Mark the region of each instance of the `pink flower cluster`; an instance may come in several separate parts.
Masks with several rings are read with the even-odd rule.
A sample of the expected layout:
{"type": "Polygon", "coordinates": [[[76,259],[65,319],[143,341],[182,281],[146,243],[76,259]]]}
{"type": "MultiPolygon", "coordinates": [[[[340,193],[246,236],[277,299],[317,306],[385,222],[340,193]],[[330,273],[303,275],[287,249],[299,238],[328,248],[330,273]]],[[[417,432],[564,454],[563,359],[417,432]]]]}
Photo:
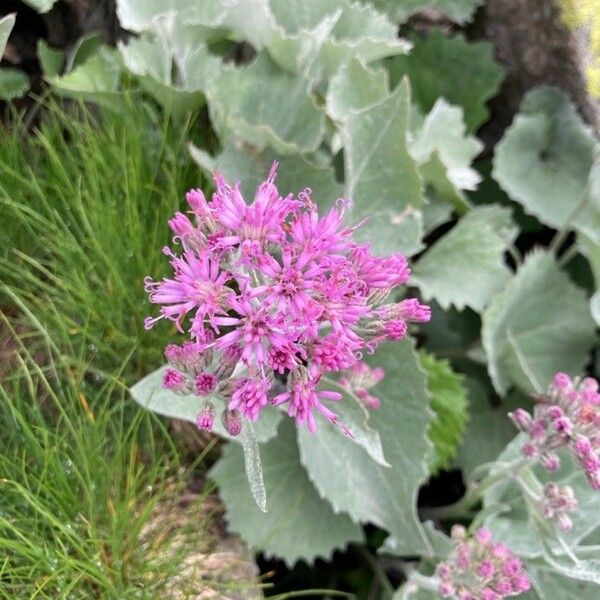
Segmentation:
{"type": "Polygon", "coordinates": [[[503,544],[494,542],[490,530],[483,528],[478,529],[472,538],[468,538],[463,526],[453,526],[452,535],[455,545],[447,561],[437,565],[436,573],[440,581],[437,592],[444,598],[453,598],[459,600],[495,600],[518,595],[529,590],[531,586],[529,578],[523,569],[521,561],[503,544]]]}
{"type": "Polygon", "coordinates": [[[567,513],[575,511],[578,504],[571,486],[561,486],[554,482],[549,482],[544,487],[543,495],[540,502],[541,513],[544,518],[554,522],[564,531],[571,531],[573,523],[567,513]]]}
{"type": "Polygon", "coordinates": [[[600,490],[600,397],[598,381],[592,378],[578,379],[573,380],[564,373],[557,373],[546,394],[535,396],[536,404],[532,415],[523,409],[518,409],[508,415],[519,429],[528,434],[529,438],[522,448],[522,453],[526,456],[537,460],[549,471],[556,471],[560,466],[560,459],[557,453],[561,448],[568,448],[571,454],[584,471],[588,481],[594,489],[600,490]]]}
{"type": "Polygon", "coordinates": [[[385,258],[374,256],[368,245],[352,241],[354,227],[344,226],[343,219],[348,203],[343,201],[320,217],[308,188],[296,196],[281,197],[275,185],[276,163],[265,181],[259,185],[252,204],[245,203],[238,184],[231,186],[219,175],[215,175],[216,191],[209,202],[199,189],[186,194],[192,217],[178,213],[168,222],[182,251],[178,254],[166,246],[163,251],[173,267],[173,276],[157,281],[147,278],[144,284],[152,302],[161,306],[158,317],[145,319],[147,329],[163,318],[172,321],[180,332],[188,332],[198,352],[215,352],[217,364],[239,360],[245,369],[226,384],[222,378],[217,381],[203,373],[195,373],[193,387],[175,366],[164,384],[177,391],[203,394],[215,390],[227,397],[229,410],[239,410],[248,420],[256,420],[268,404],[287,404],[289,415],[315,432],[315,410],[335,424],[337,416],[325,403],[341,399],[341,393],[321,389],[323,374],[354,368],[363,352],[372,352],[382,341],[403,339],[410,321],[429,321],[430,309],[413,298],[381,305],[391,293],[407,282],[410,272],[406,259],[398,253],[385,258]],[[273,392],[276,377],[287,382],[286,390],[277,394],[273,392]]]}

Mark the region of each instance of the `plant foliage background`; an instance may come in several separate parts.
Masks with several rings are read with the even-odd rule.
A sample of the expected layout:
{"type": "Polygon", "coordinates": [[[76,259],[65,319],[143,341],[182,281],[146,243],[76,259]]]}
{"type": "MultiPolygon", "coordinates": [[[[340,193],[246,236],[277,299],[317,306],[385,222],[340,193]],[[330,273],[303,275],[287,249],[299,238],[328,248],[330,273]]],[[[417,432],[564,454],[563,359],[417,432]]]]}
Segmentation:
{"type": "MultiPolygon", "coordinates": [[[[368,218],[359,235],[381,254],[401,251],[411,258],[414,286],[433,307],[433,319],[410,340],[381,350],[367,361],[386,370],[387,377],[375,388],[383,406],[369,414],[367,427],[377,433],[354,442],[325,424],[315,436],[275,418],[258,430],[268,511],[264,513],[253,502],[244,473],[242,447],[230,440],[210,472],[225,505],[228,526],[256,550],[293,564],[331,558],[333,551],[366,542],[364,525],[374,524],[388,536],[378,551],[402,559],[420,557],[425,567],[439,556],[444,534],[426,522],[427,506],[418,502],[420,489],[441,472],[459,470],[466,479],[483,464],[515,454],[515,431],[505,414],[516,406],[531,406],[527,396],[544,390],[557,370],[576,375],[595,370],[600,317],[600,169],[598,141],[563,91],[543,86],[530,91],[497,146],[486,149],[476,133],[489,117],[488,101],[498,92],[503,76],[489,44],[435,28],[421,35],[406,24],[411,15],[431,6],[459,25],[468,21],[481,2],[470,0],[407,1],[293,0],[117,0],[118,23],[129,33],[113,49],[91,35],[65,56],[40,40],[36,49],[50,94],[101,106],[106,145],[82,150],[94,158],[82,168],[61,136],[65,123],[43,128],[33,144],[44,149],[43,168],[52,172],[47,185],[38,183],[36,166],[15,159],[15,147],[3,140],[0,216],[4,244],[1,268],[6,302],[39,315],[42,328],[56,336],[66,329],[82,343],[84,362],[109,371],[130,351],[135,353],[127,384],[160,366],[160,339],[140,332],[147,309],[139,292],[166,235],[166,222],[187,187],[205,184],[214,169],[241,183],[249,195],[275,159],[280,163],[279,189],[296,193],[308,186],[323,208],[339,197],[352,198],[352,221],[368,218]],[[86,182],[101,182],[105,204],[95,204],[86,182]],[[121,135],[124,117],[134,115],[136,135],[121,135]],[[381,449],[387,466],[373,459],[381,449]],[[106,353],[95,358],[87,345],[106,353]],[[107,294],[92,293],[96,286],[105,287],[107,294]]],[[[568,551],[555,551],[537,542],[536,521],[519,499],[493,487],[476,517],[525,558],[535,588],[527,596],[543,600],[576,597],[592,600],[600,592],[600,571],[592,558],[600,526],[593,500],[580,502],[581,523],[567,539],[568,551]]],[[[132,387],[133,398],[159,412],[193,422],[202,402],[152,393],[161,380],[159,371],[132,387]]],[[[0,94],[9,100],[27,90],[24,74],[0,69],[0,94]]],[[[0,54],[7,40],[14,18],[0,20],[0,54]]],[[[582,499],[590,492],[566,470],[564,476],[582,499]]],[[[50,10],[52,3],[30,2],[38,11],[50,10]]]]}

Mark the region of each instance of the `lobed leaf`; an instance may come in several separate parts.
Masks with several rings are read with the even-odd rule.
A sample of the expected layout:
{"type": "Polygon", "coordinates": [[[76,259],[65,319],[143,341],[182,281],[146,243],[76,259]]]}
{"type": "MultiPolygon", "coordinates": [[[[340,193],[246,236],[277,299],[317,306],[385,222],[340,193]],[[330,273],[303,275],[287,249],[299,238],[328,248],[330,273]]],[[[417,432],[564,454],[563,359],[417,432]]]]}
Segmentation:
{"type": "Polygon", "coordinates": [[[280,426],[276,436],[261,447],[264,481],[269,502],[268,513],[262,513],[252,500],[243,473],[243,453],[236,444],[227,444],[222,456],[209,473],[219,486],[221,496],[227,508],[227,519],[231,530],[239,534],[251,547],[282,558],[290,565],[299,560],[312,561],[318,557],[328,558],[335,549],[344,547],[351,542],[363,542],[363,531],[344,514],[335,514],[330,505],[320,497],[300,463],[295,437],[295,424],[290,420],[286,420],[280,426]]]}
{"type": "Polygon", "coordinates": [[[426,299],[434,299],[446,310],[452,305],[461,310],[467,306],[480,313],[504,286],[511,274],[504,261],[504,254],[510,239],[511,223],[510,210],[497,206],[482,206],[474,209],[460,220],[455,227],[433,244],[414,266],[412,280],[419,288],[426,299]]]}
{"type": "Polygon", "coordinates": [[[502,292],[496,295],[482,316],[482,341],[488,361],[488,370],[495,388],[502,395],[514,384],[526,393],[545,390],[554,373],[560,371],[576,374],[581,372],[587,359],[587,353],[596,340],[593,322],[584,292],[573,284],[559,268],[552,256],[540,251],[528,256],[524,264],[507,284],[502,292]]]}
{"type": "Polygon", "coordinates": [[[471,20],[476,9],[484,3],[484,0],[368,0],[375,6],[387,12],[392,19],[403,22],[413,15],[426,9],[433,9],[439,11],[453,21],[459,24],[463,24],[471,20]]]}
{"type": "Polygon", "coordinates": [[[357,112],[351,112],[344,121],[342,128],[346,185],[345,196],[353,201],[352,217],[355,223],[368,216],[368,220],[355,232],[358,239],[371,242],[375,253],[386,255],[402,249],[401,228],[408,219],[410,231],[414,231],[414,212],[423,205],[420,181],[415,162],[408,152],[406,137],[408,126],[410,103],[410,93],[408,81],[404,80],[394,92],[381,102],[357,112]]]}
{"type": "Polygon", "coordinates": [[[427,376],[427,388],[431,398],[431,407],[435,415],[428,431],[429,438],[433,445],[433,453],[430,459],[430,470],[433,474],[449,466],[463,437],[465,427],[468,420],[468,411],[467,390],[464,384],[464,376],[453,371],[448,360],[437,359],[433,355],[421,350],[419,354],[419,363],[427,376]]]}
{"type": "Polygon", "coordinates": [[[385,369],[386,376],[372,391],[382,399],[382,407],[372,412],[370,423],[380,434],[385,458],[391,466],[384,467],[374,462],[364,449],[340,433],[339,429],[327,423],[321,425],[316,435],[311,435],[303,429],[298,430],[301,461],[320,494],[330,502],[335,512],[349,514],[355,522],[372,522],[387,530],[397,541],[397,554],[432,554],[431,544],[416,515],[416,502],[418,489],[427,476],[426,461],[431,449],[426,432],[433,418],[427,407],[427,394],[424,374],[421,370],[411,341],[381,346],[376,358],[366,360],[385,369]]]}
{"type": "Polygon", "coordinates": [[[532,214],[545,224],[558,229],[565,228],[570,222],[596,242],[600,244],[600,165],[594,166],[598,152],[598,145],[589,127],[585,125],[566,95],[558,89],[542,86],[528,93],[521,104],[520,111],[496,148],[494,160],[493,176],[512,199],[520,203],[528,214],[532,214]]]}

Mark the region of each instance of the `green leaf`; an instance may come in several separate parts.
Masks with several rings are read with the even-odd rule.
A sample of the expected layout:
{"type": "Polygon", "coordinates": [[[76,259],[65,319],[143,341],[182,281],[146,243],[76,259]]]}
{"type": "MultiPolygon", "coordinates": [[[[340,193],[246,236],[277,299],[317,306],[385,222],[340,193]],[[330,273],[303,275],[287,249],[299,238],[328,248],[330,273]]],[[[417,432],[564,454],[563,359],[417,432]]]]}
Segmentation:
{"type": "Polygon", "coordinates": [[[102,46],[93,56],[70,72],[60,76],[47,77],[48,81],[58,93],[64,96],[85,99],[106,106],[115,110],[119,110],[122,102],[121,94],[118,90],[119,86],[121,68],[117,59],[117,53],[110,48],[102,46]]]}
{"type": "Polygon", "coordinates": [[[435,415],[428,432],[428,436],[434,447],[434,451],[430,461],[430,470],[434,473],[449,466],[461,441],[468,418],[468,412],[467,391],[464,384],[464,377],[453,371],[448,360],[437,359],[432,355],[424,351],[419,351],[419,364],[427,376],[427,386],[431,399],[431,407],[435,415]]]}
{"type": "Polygon", "coordinates": [[[461,213],[469,208],[469,203],[461,190],[475,190],[481,178],[471,166],[472,161],[481,152],[482,144],[476,138],[466,135],[462,108],[448,105],[443,99],[439,99],[414,133],[409,148],[411,154],[419,165],[419,170],[425,181],[433,187],[439,197],[452,203],[461,213]]]}
{"type": "Polygon", "coordinates": [[[514,384],[527,393],[545,390],[555,372],[564,371],[575,375],[580,373],[587,359],[588,351],[595,341],[594,325],[584,292],[575,286],[558,267],[552,256],[541,252],[534,252],[526,259],[525,263],[508,283],[503,291],[496,296],[482,315],[482,341],[488,360],[488,370],[495,387],[500,394],[505,394],[510,385],[514,384]]]}
{"type": "Polygon", "coordinates": [[[328,88],[326,102],[328,114],[335,120],[343,121],[351,110],[360,110],[384,100],[389,92],[387,72],[383,70],[371,70],[355,57],[346,62],[330,80],[328,88]]]}
{"type": "Polygon", "coordinates": [[[12,13],[5,16],[0,19],[0,58],[2,58],[11,32],[14,26],[16,18],[16,14],[12,13]]]}
{"type": "Polygon", "coordinates": [[[325,134],[325,113],[316,107],[302,78],[292,76],[282,71],[263,52],[248,66],[242,67],[224,66],[209,95],[211,117],[222,138],[232,134],[261,149],[269,145],[276,151],[282,154],[313,152],[319,147],[325,134]]]}
{"type": "Polygon", "coordinates": [[[22,96],[29,89],[29,80],[26,74],[20,70],[8,68],[9,69],[0,69],[0,99],[9,100],[22,96]]]}
{"type": "Polygon", "coordinates": [[[506,447],[509,442],[514,439],[517,431],[514,425],[507,416],[509,412],[519,407],[529,408],[531,400],[517,392],[512,393],[502,400],[495,397],[491,390],[486,389],[479,379],[468,377],[466,383],[468,393],[469,421],[461,444],[458,449],[454,464],[461,468],[467,478],[479,466],[496,460],[506,447]]]}
{"type": "Polygon", "coordinates": [[[511,223],[510,210],[497,206],[486,206],[476,208],[462,218],[452,230],[436,241],[415,265],[412,280],[419,288],[426,299],[434,298],[445,310],[453,305],[461,311],[466,305],[479,312],[485,308],[496,293],[502,290],[511,273],[504,263],[504,253],[510,237],[511,223]]]}
{"type": "Polygon", "coordinates": [[[349,542],[363,542],[363,534],[361,528],[353,523],[346,515],[334,513],[330,505],[320,497],[300,463],[293,422],[287,418],[280,426],[277,436],[261,447],[264,480],[270,508],[267,513],[261,513],[250,496],[243,472],[243,457],[241,449],[233,444],[227,444],[221,458],[209,473],[219,486],[220,495],[226,505],[229,528],[240,535],[253,548],[282,558],[290,565],[299,560],[313,561],[317,557],[329,558],[334,549],[345,547],[349,542]]]}
{"type": "MultiPolygon", "coordinates": [[[[129,389],[135,401],[143,407],[158,414],[191,422],[196,424],[196,417],[205,402],[209,400],[214,404],[216,416],[213,429],[214,433],[222,437],[236,441],[241,441],[239,437],[232,438],[227,432],[222,424],[220,416],[226,405],[225,401],[222,397],[214,395],[201,397],[193,395],[179,395],[162,387],[162,379],[166,367],[161,367],[146,376],[129,389]]],[[[282,418],[283,413],[275,408],[263,411],[260,418],[253,426],[254,433],[258,442],[262,443],[267,441],[276,435],[277,427],[282,418]]]]}
{"type": "Polygon", "coordinates": [[[584,124],[566,95],[556,88],[541,87],[528,93],[522,103],[520,111],[496,148],[494,163],[493,176],[512,199],[520,203],[527,213],[534,215],[543,223],[558,229],[565,227],[570,222],[600,244],[600,165],[592,169],[598,150],[598,145],[589,127],[584,124]]]}
{"type": "Polygon", "coordinates": [[[385,457],[392,467],[383,467],[375,463],[360,446],[341,434],[337,428],[327,423],[320,425],[318,434],[312,435],[303,429],[298,430],[301,459],[319,493],[329,501],[335,511],[347,513],[357,522],[371,522],[389,531],[397,541],[397,554],[431,554],[431,544],[416,515],[416,502],[418,489],[427,476],[426,461],[431,449],[426,433],[433,417],[428,409],[424,374],[421,370],[411,341],[382,346],[376,356],[366,361],[385,368],[386,376],[372,391],[382,399],[382,407],[372,412],[370,423],[380,434],[385,457]]]}
{"type": "Polygon", "coordinates": [[[539,559],[526,561],[525,568],[532,580],[535,596],[541,600],[596,600],[600,595],[600,586],[589,582],[585,583],[580,581],[573,580],[559,574],[552,568],[539,559]]]}
{"type": "Polygon", "coordinates": [[[219,170],[229,181],[240,181],[242,193],[247,200],[252,198],[260,182],[265,180],[273,161],[277,161],[279,165],[277,184],[278,188],[284,195],[291,192],[297,194],[308,187],[312,189],[312,198],[322,207],[332,206],[336,199],[340,198],[343,192],[342,185],[336,181],[333,169],[328,165],[316,165],[300,155],[283,157],[270,150],[260,152],[252,147],[228,138],[221,153],[213,157],[190,144],[190,152],[196,163],[209,174],[219,170]]]}
{"type": "MultiPolygon", "coordinates": [[[[566,453],[562,457],[561,467],[557,472],[549,473],[537,464],[531,470],[542,484],[552,480],[562,486],[567,485],[572,487],[578,502],[577,510],[569,514],[573,521],[572,531],[558,533],[556,529],[541,517],[538,506],[525,501],[522,493],[512,480],[503,482],[489,489],[484,495],[484,506],[505,502],[510,508],[510,512],[490,516],[484,523],[494,532],[496,538],[501,540],[520,556],[529,558],[544,557],[549,558],[549,554],[545,547],[549,547],[566,564],[568,559],[561,544],[557,540],[557,535],[561,536],[566,544],[577,554],[577,548],[579,543],[600,527],[600,513],[597,509],[597,493],[589,484],[582,469],[566,453]],[[546,536],[543,540],[542,533],[546,536]]],[[[498,464],[511,462],[521,457],[521,448],[526,439],[525,434],[519,434],[506,448],[498,458],[498,464]]]]}
{"type": "Polygon", "coordinates": [[[126,68],[138,78],[142,86],[164,107],[176,114],[186,114],[197,109],[204,104],[207,88],[211,85],[219,70],[221,62],[217,57],[211,56],[206,47],[201,44],[196,44],[182,35],[175,45],[170,38],[152,38],[148,36],[130,39],[127,44],[119,44],[119,50],[126,68]]]}
{"type": "Polygon", "coordinates": [[[393,20],[404,22],[411,16],[426,9],[434,9],[439,11],[453,21],[459,24],[463,24],[471,20],[476,9],[484,3],[484,0],[370,0],[374,6],[387,12],[393,20]]]}
{"type": "Polygon", "coordinates": [[[61,74],[64,62],[64,55],[60,50],[56,50],[50,47],[44,39],[40,38],[38,40],[36,49],[37,55],[43,74],[47,77],[55,77],[61,74]]]}
{"type": "Polygon", "coordinates": [[[368,216],[367,221],[356,232],[359,239],[371,242],[376,253],[387,254],[399,250],[401,227],[423,203],[420,180],[415,163],[408,152],[406,138],[410,105],[410,94],[408,82],[404,80],[391,95],[381,102],[357,112],[351,112],[344,121],[342,129],[342,138],[344,142],[344,153],[346,188],[345,195],[353,201],[352,219],[357,222],[368,216]]]}
{"type": "Polygon", "coordinates": [[[416,43],[410,55],[393,57],[388,62],[392,87],[402,76],[409,75],[413,92],[413,100],[425,114],[432,109],[438,98],[443,98],[450,103],[463,107],[468,133],[476,130],[488,117],[486,102],[497,93],[502,77],[502,70],[493,60],[492,45],[486,42],[471,43],[466,41],[462,35],[448,37],[438,30],[432,30],[426,38],[416,43]]]}
{"type": "Polygon", "coordinates": [[[49,12],[57,0],[24,0],[26,4],[27,4],[33,8],[39,13],[44,13],[49,12]]]}
{"type": "Polygon", "coordinates": [[[590,309],[596,324],[600,326],[600,243],[596,243],[579,231],[577,238],[579,247],[582,253],[587,259],[590,265],[596,285],[596,291],[590,300],[590,309]]]}

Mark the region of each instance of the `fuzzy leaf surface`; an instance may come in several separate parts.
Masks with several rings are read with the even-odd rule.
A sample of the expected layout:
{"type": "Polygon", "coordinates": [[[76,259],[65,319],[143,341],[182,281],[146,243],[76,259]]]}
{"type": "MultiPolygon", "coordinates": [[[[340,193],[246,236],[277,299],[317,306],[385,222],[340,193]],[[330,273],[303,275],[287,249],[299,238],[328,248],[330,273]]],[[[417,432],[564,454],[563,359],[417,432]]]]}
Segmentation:
{"type": "Polygon", "coordinates": [[[342,138],[344,142],[344,154],[346,185],[345,196],[353,201],[352,220],[357,222],[368,216],[368,220],[356,232],[358,239],[371,242],[375,253],[386,255],[398,250],[400,226],[423,204],[420,178],[414,161],[408,151],[406,138],[410,106],[410,92],[408,83],[405,79],[391,95],[381,102],[357,112],[350,113],[343,123],[342,138]]]}
{"type": "Polygon", "coordinates": [[[560,269],[551,255],[539,251],[530,254],[515,276],[507,283],[503,291],[496,295],[482,315],[482,341],[488,360],[488,370],[495,388],[500,394],[504,394],[513,383],[525,393],[545,390],[555,372],[564,371],[573,375],[580,374],[587,359],[587,353],[596,340],[595,329],[585,294],[560,269]]]}
{"type": "Polygon", "coordinates": [[[510,271],[504,262],[504,254],[510,237],[511,225],[510,210],[497,206],[482,206],[474,209],[459,220],[455,227],[433,244],[415,265],[412,280],[419,288],[426,299],[434,299],[446,310],[452,305],[461,310],[467,306],[479,312],[484,309],[496,293],[502,289],[510,276],[510,271]]]}
{"type": "Polygon", "coordinates": [[[384,368],[386,376],[372,391],[382,399],[382,407],[372,412],[370,423],[380,434],[385,457],[391,467],[377,465],[360,446],[341,434],[339,428],[323,422],[315,436],[302,429],[297,430],[302,463],[320,494],[330,502],[336,512],[348,513],[356,522],[372,522],[389,531],[397,541],[399,554],[431,554],[431,545],[416,515],[416,501],[418,489],[427,476],[426,461],[432,450],[426,432],[433,418],[427,407],[427,394],[424,374],[421,370],[411,341],[382,346],[375,357],[366,361],[384,368]]]}
{"type": "Polygon", "coordinates": [[[493,176],[512,199],[520,203],[526,212],[535,216],[544,224],[560,229],[570,222],[600,244],[600,166],[591,169],[598,155],[598,146],[590,128],[583,123],[574,106],[563,92],[555,88],[541,87],[528,93],[521,104],[520,111],[496,148],[494,160],[493,176]]]}
{"type": "Polygon", "coordinates": [[[251,548],[264,551],[268,556],[281,556],[290,566],[300,559],[311,562],[318,557],[328,558],[335,549],[344,547],[351,542],[363,542],[363,534],[361,528],[352,522],[347,515],[334,513],[330,505],[319,496],[301,464],[295,439],[295,426],[291,420],[286,420],[280,426],[276,436],[261,447],[264,480],[268,499],[268,513],[262,513],[252,500],[244,475],[243,455],[241,449],[236,444],[227,444],[221,457],[209,473],[219,486],[221,496],[227,508],[227,519],[231,530],[239,534],[251,548]]]}
{"type": "Polygon", "coordinates": [[[484,0],[371,0],[373,5],[388,13],[391,18],[400,22],[404,22],[411,16],[426,9],[434,9],[439,11],[453,21],[459,24],[463,24],[471,20],[474,12],[479,6],[483,4],[484,0]]]}

